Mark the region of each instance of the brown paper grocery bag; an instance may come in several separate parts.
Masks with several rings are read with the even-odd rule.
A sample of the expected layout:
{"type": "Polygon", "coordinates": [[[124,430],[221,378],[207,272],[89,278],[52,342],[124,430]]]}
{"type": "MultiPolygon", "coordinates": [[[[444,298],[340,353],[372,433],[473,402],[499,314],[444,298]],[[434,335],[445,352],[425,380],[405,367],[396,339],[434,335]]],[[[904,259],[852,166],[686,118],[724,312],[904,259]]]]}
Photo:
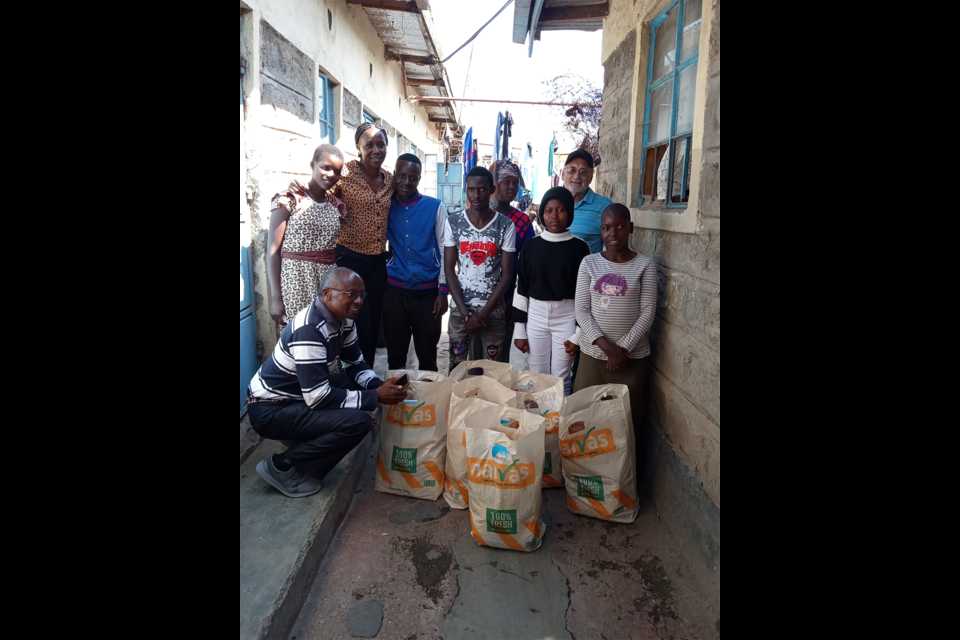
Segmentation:
{"type": "Polygon", "coordinates": [[[564,488],[559,438],[560,415],[565,399],[564,381],[558,377],[550,375],[533,373],[528,371],[514,371],[500,379],[500,382],[517,393],[518,408],[544,417],[549,423],[546,432],[546,454],[543,479],[545,488],[564,488]]]}
{"type": "Polygon", "coordinates": [[[569,509],[577,514],[620,523],[633,523],[638,515],[636,488],[636,447],[628,386],[621,385],[603,385],[588,388],[568,397],[562,410],[559,437],[569,509]]]}
{"type": "Polygon", "coordinates": [[[510,373],[513,369],[512,365],[505,363],[501,363],[489,360],[482,360],[480,361],[470,361],[464,362],[457,366],[450,374],[450,379],[457,383],[462,381],[471,377],[489,377],[497,380],[510,373]],[[475,375],[469,372],[482,369],[482,372],[475,375]]]}
{"type": "Polygon", "coordinates": [[[457,509],[467,509],[469,504],[468,473],[464,421],[468,416],[478,413],[492,421],[498,417],[504,408],[515,407],[516,395],[491,377],[483,376],[467,379],[453,387],[447,437],[447,460],[444,497],[451,507],[457,509]]]}
{"type": "Polygon", "coordinates": [[[517,409],[506,408],[493,420],[485,414],[473,414],[466,419],[467,457],[469,468],[470,506],[473,536],[479,545],[528,552],[539,550],[546,532],[542,517],[542,492],[543,462],[545,453],[544,438],[547,420],[517,409]]]}
{"type": "Polygon", "coordinates": [[[387,372],[387,380],[407,374],[411,382],[408,392],[409,405],[401,404],[382,407],[384,416],[381,428],[375,487],[378,492],[436,501],[444,491],[444,470],[446,465],[447,432],[450,400],[453,387],[452,381],[438,373],[426,371],[393,370],[387,372]]]}

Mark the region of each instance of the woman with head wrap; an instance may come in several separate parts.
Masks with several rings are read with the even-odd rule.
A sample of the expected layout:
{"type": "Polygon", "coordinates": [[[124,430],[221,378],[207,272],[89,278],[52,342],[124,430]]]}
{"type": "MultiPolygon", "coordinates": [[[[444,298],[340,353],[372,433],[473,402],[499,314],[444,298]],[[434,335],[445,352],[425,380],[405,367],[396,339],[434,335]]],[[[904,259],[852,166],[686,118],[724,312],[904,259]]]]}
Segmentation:
{"type": "Polygon", "coordinates": [[[564,379],[568,395],[572,391],[571,376],[574,358],[578,350],[575,336],[577,327],[575,300],[580,264],[591,252],[588,244],[570,233],[569,228],[574,219],[575,204],[573,196],[566,188],[558,187],[549,190],[544,196],[540,209],[540,217],[547,231],[527,243],[519,263],[519,285],[514,301],[514,317],[516,322],[515,343],[520,350],[528,354],[531,372],[553,375],[564,379]]]}
{"type": "MultiPolygon", "coordinates": [[[[517,257],[521,256],[524,243],[536,237],[536,233],[528,216],[522,211],[512,206],[512,202],[516,199],[522,179],[519,167],[508,160],[499,160],[494,167],[494,172],[497,182],[495,195],[497,203],[495,209],[514,223],[516,230],[516,239],[517,257]]],[[[505,302],[507,309],[505,345],[511,345],[513,341],[514,329],[513,306],[514,288],[512,284],[505,297],[505,302]]],[[[506,348],[501,350],[497,360],[506,363],[510,363],[510,349],[506,348]]]]}

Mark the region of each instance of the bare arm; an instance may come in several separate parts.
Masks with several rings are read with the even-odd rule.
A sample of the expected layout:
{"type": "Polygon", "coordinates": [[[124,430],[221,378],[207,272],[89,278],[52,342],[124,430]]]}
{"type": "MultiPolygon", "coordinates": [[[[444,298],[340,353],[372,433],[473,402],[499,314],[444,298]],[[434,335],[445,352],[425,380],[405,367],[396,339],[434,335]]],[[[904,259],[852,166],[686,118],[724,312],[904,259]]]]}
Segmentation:
{"type": "Polygon", "coordinates": [[[502,273],[500,281],[494,290],[489,301],[479,315],[484,322],[496,308],[509,289],[514,277],[514,268],[517,252],[512,252],[504,251],[502,255],[502,273]]]}
{"type": "Polygon", "coordinates": [[[268,232],[267,274],[270,291],[270,313],[274,321],[281,325],[285,325],[283,318],[286,312],[282,297],[281,280],[282,247],[286,229],[291,213],[282,206],[272,211],[268,232]]]}
{"type": "Polygon", "coordinates": [[[462,288],[455,270],[458,263],[457,251],[456,247],[445,247],[445,268],[447,285],[453,298],[454,303],[459,310],[464,323],[469,317],[469,308],[464,304],[462,288]]]}

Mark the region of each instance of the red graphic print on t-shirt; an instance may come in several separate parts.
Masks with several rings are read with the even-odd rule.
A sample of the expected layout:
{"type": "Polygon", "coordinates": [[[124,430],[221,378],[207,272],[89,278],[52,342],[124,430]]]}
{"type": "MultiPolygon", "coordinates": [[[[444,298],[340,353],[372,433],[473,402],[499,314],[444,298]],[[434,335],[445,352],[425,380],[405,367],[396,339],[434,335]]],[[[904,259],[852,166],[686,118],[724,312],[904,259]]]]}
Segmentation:
{"type": "Polygon", "coordinates": [[[468,254],[476,266],[480,266],[490,257],[496,257],[497,245],[492,242],[461,242],[461,254],[464,255],[468,254]]]}

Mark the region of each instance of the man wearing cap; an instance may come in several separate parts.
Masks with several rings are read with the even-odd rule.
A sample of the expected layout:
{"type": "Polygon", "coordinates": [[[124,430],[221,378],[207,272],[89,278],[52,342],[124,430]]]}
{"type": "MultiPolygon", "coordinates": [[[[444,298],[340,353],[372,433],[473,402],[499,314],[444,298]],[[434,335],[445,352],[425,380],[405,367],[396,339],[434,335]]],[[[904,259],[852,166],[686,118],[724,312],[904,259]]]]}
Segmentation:
{"type": "Polygon", "coordinates": [[[593,253],[601,253],[604,249],[601,233],[601,218],[604,210],[614,202],[608,198],[598,194],[590,188],[594,175],[595,164],[593,156],[587,151],[582,149],[574,152],[568,156],[563,173],[564,186],[572,193],[576,205],[574,223],[569,229],[571,233],[587,242],[593,253]]]}

